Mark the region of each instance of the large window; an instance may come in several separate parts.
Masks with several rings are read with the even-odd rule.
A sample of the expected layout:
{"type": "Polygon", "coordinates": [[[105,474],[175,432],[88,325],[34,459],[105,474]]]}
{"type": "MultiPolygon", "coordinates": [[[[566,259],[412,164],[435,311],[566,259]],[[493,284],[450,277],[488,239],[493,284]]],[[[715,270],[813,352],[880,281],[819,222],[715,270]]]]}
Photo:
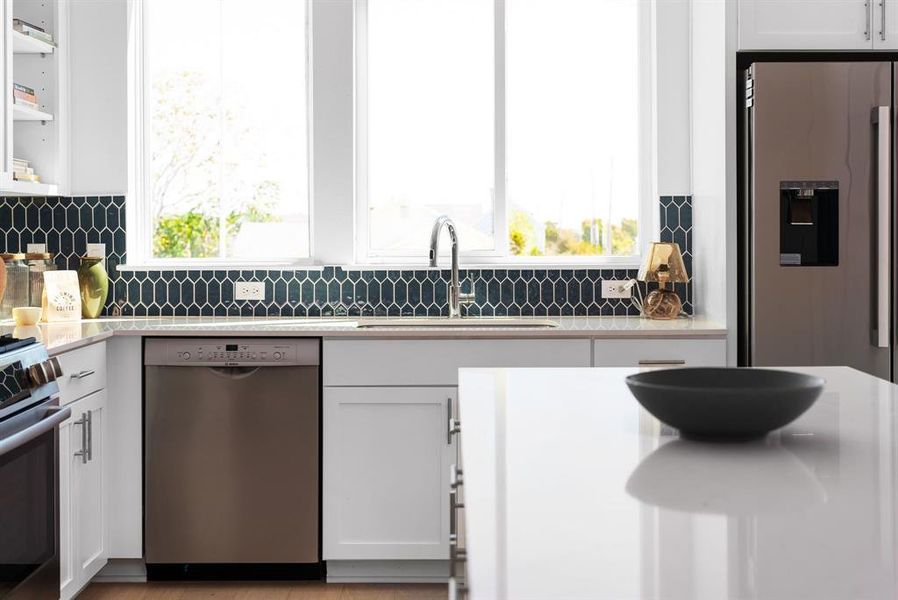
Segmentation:
{"type": "Polygon", "coordinates": [[[646,84],[647,45],[642,3],[633,0],[357,0],[358,258],[373,261],[425,256],[431,222],[442,213],[456,220],[463,252],[486,260],[567,262],[634,260],[653,220],[644,214],[651,182],[646,140],[650,123],[646,84]]]}
{"type": "Polygon", "coordinates": [[[306,21],[306,2],[291,0],[144,0],[142,4],[142,95],[143,153],[139,184],[142,234],[136,238],[138,247],[128,247],[140,259],[202,259],[207,262],[288,261],[310,256],[306,21]]]}

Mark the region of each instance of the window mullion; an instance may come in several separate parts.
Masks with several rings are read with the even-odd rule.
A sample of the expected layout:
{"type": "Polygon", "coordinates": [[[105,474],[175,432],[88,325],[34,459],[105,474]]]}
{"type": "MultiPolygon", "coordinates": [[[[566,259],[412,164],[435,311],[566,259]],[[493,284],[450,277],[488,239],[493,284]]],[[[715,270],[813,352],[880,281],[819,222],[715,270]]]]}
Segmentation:
{"type": "Polygon", "coordinates": [[[494,97],[494,191],[493,221],[495,252],[498,256],[506,257],[508,253],[508,245],[506,187],[506,132],[505,63],[505,0],[495,0],[494,73],[495,88],[494,97]]]}

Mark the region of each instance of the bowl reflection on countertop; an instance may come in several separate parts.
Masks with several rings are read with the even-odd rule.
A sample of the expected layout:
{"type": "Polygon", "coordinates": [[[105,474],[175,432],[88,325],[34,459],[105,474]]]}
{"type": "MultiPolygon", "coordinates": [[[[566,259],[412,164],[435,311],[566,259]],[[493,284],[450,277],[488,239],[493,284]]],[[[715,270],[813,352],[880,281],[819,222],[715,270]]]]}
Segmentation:
{"type": "Polygon", "coordinates": [[[818,479],[796,455],[773,442],[761,441],[738,445],[709,446],[705,444],[682,440],[674,440],[662,446],[641,461],[628,480],[626,490],[631,496],[647,504],[685,512],[743,516],[764,515],[795,512],[826,501],[826,492],[818,479]]]}

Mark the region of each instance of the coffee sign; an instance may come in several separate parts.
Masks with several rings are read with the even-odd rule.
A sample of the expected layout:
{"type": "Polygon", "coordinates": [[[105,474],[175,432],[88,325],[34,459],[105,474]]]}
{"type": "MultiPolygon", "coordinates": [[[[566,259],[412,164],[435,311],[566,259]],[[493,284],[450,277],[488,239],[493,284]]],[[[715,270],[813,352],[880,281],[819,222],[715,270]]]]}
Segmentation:
{"type": "Polygon", "coordinates": [[[76,271],[45,271],[44,276],[44,289],[42,301],[44,320],[47,322],[76,321],[81,319],[81,303],[78,279],[76,271]]]}

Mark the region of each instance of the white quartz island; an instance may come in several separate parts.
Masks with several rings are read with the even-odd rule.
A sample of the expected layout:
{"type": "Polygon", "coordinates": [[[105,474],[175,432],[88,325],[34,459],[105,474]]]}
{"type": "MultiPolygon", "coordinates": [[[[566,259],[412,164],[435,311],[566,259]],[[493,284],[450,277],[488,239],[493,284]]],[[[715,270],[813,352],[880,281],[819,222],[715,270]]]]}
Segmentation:
{"type": "Polygon", "coordinates": [[[463,468],[461,538],[468,557],[458,575],[471,600],[778,599],[878,599],[898,597],[898,487],[897,386],[845,367],[796,369],[825,378],[825,393],[802,418],[758,443],[716,444],[683,441],[640,408],[623,381],[635,369],[465,369],[459,379],[460,456],[463,468]]]}

